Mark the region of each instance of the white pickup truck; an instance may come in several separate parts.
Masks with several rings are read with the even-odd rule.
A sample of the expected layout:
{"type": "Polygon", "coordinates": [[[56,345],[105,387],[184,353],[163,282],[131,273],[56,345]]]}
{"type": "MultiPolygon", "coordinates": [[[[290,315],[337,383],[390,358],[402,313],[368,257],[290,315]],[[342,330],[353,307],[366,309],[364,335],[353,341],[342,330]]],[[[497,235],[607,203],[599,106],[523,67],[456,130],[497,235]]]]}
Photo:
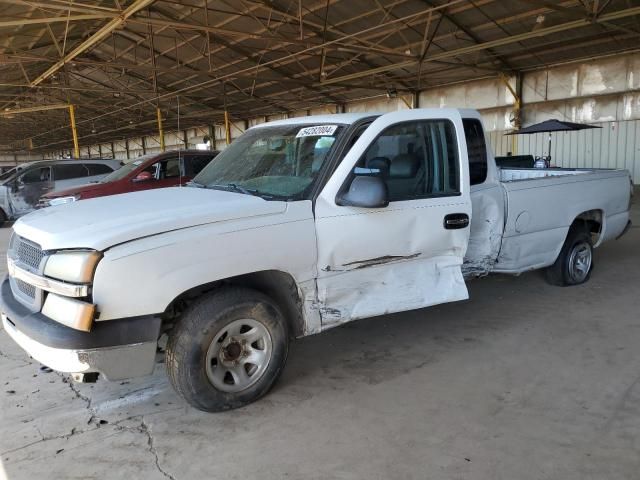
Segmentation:
{"type": "Polygon", "coordinates": [[[35,212],[16,222],[8,253],[8,275],[1,285],[0,306],[5,331],[35,359],[80,381],[95,381],[99,372],[110,381],[151,373],[160,336],[168,334],[166,364],[173,387],[194,407],[210,412],[243,406],[267,393],[285,365],[290,338],[312,334],[356,319],[468,299],[465,278],[499,272],[515,274],[544,267],[552,284],[573,285],[587,281],[593,266],[593,248],[624,233],[629,223],[631,188],[629,173],[623,170],[497,169],[476,110],[416,109],[379,115],[347,114],[287,119],[251,128],[217,157],[188,187],[146,191],[57,206],[35,212]]]}

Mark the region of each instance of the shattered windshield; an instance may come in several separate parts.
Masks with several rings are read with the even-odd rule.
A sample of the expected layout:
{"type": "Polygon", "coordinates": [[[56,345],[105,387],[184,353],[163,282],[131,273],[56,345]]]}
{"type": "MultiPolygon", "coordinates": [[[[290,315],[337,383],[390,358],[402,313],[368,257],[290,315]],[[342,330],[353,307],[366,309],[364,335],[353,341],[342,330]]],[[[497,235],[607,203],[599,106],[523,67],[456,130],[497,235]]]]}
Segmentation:
{"type": "Polygon", "coordinates": [[[307,198],[321,169],[344,127],[333,124],[312,125],[286,125],[257,128],[249,131],[237,139],[211,162],[194,180],[195,186],[232,191],[245,194],[260,196],[265,199],[294,200],[307,198]]]}

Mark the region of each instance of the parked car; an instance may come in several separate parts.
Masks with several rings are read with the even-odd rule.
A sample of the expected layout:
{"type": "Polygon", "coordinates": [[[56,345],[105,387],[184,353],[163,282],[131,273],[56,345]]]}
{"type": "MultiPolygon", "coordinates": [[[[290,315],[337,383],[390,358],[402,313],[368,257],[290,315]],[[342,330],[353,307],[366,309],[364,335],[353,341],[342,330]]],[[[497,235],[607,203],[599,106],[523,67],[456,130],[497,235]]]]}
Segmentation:
{"type": "Polygon", "coordinates": [[[41,196],[46,193],[64,189],[80,184],[99,180],[117,170],[122,165],[121,161],[110,159],[70,159],[32,162],[20,165],[6,175],[0,182],[0,224],[7,220],[14,220],[34,210],[41,196]]]}
{"type": "Polygon", "coordinates": [[[214,412],[239,407],[262,397],[277,380],[286,360],[290,338],[313,334],[356,319],[468,299],[465,279],[497,272],[514,274],[545,268],[547,279],[555,285],[578,285],[590,279],[594,248],[623,234],[628,227],[631,194],[630,173],[624,170],[562,169],[497,169],[476,110],[414,109],[380,115],[348,114],[288,119],[253,127],[236,140],[194,179],[193,188],[171,188],[102,198],[34,212],[16,222],[8,254],[9,275],[0,286],[0,306],[5,331],[32,357],[56,370],[72,373],[77,381],[94,381],[99,373],[111,381],[151,373],[160,334],[168,334],[166,365],[170,379],[178,393],[197,409],[214,412]]]}
{"type": "Polygon", "coordinates": [[[41,206],[56,205],[80,200],[143,190],[162,188],[186,184],[206,166],[218,153],[217,151],[188,150],[159,153],[147,154],[125,164],[122,168],[103,178],[97,183],[76,186],[72,188],[49,193],[43,196],[40,202],[41,206]]]}

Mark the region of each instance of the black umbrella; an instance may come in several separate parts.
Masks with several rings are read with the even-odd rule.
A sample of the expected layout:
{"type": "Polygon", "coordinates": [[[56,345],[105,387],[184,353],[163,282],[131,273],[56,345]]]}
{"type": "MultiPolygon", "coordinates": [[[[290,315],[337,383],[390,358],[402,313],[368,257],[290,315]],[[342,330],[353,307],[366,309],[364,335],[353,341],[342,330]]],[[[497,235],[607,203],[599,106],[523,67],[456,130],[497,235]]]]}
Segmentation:
{"type": "Polygon", "coordinates": [[[507,135],[530,134],[549,132],[549,148],[548,152],[550,158],[551,142],[551,133],[558,131],[573,131],[597,128],[603,128],[599,126],[562,121],[555,119],[551,119],[511,132],[504,134],[507,135]]]}

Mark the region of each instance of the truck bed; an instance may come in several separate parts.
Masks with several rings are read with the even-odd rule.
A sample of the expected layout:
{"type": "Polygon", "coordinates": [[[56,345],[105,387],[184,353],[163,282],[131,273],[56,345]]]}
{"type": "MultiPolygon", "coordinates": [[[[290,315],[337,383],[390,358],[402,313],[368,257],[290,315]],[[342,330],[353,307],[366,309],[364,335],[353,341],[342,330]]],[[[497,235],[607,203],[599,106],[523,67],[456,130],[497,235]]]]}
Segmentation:
{"type": "Polygon", "coordinates": [[[572,222],[578,217],[596,220],[603,227],[595,239],[596,246],[605,240],[617,237],[624,229],[628,220],[630,189],[629,175],[626,170],[606,169],[523,169],[505,168],[500,170],[499,176],[506,198],[506,219],[501,250],[494,272],[515,273],[547,266],[555,261],[572,222]]]}
{"type": "Polygon", "coordinates": [[[600,170],[588,169],[579,169],[557,168],[542,169],[532,168],[500,168],[500,182],[510,182],[534,179],[550,177],[567,176],[594,173],[600,170]]]}

